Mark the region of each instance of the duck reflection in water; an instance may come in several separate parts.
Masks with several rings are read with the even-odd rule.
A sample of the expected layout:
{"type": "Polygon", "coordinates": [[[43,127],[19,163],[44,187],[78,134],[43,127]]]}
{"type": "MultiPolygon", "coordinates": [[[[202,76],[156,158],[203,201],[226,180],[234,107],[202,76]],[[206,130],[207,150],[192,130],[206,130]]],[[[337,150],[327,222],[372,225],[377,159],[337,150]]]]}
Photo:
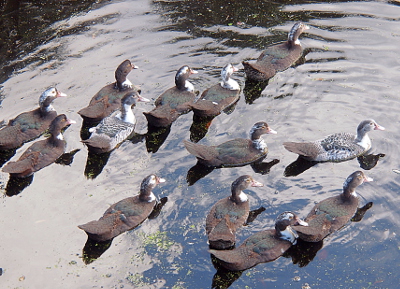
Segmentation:
{"type": "Polygon", "coordinates": [[[171,130],[171,125],[169,125],[165,127],[161,127],[153,126],[149,124],[147,133],[145,134],[146,146],[148,152],[156,153],[167,138],[171,130]]]}

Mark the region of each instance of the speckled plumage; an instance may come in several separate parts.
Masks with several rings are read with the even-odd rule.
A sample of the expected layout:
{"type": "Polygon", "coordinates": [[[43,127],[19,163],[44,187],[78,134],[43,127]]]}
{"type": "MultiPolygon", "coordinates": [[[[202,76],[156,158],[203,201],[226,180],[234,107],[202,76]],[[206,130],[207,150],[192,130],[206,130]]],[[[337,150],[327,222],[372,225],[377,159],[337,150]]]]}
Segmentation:
{"type": "Polygon", "coordinates": [[[252,163],[265,157],[268,153],[268,149],[261,136],[263,134],[274,134],[276,132],[270,128],[266,122],[257,122],[252,128],[250,134],[250,139],[243,139],[239,138],[228,141],[216,146],[208,146],[197,144],[184,140],[184,145],[189,152],[198,158],[199,162],[207,166],[220,167],[229,167],[240,166],[252,163]]]}
{"type": "Polygon", "coordinates": [[[132,64],[129,60],[125,60],[118,66],[115,72],[115,76],[116,82],[105,86],[93,96],[88,106],[77,112],[86,120],[94,122],[97,122],[110,115],[115,111],[119,109],[121,105],[121,100],[127,92],[132,92],[136,91],[140,93],[140,88],[134,85],[127,79],[127,75],[131,72],[132,69],[139,68],[132,64]]]}
{"type": "Polygon", "coordinates": [[[305,220],[310,225],[307,227],[294,226],[293,228],[298,232],[299,238],[309,242],[316,242],[320,241],[333,232],[344,226],[354,215],[357,210],[359,202],[358,196],[355,193],[355,188],[360,185],[365,181],[372,181],[372,179],[367,178],[362,171],[358,171],[351,174],[344,183],[343,188],[343,193],[337,196],[331,197],[324,200],[315,205],[308,215],[305,220]]]}
{"type": "Polygon", "coordinates": [[[75,122],[69,119],[63,114],[55,118],[50,125],[49,130],[51,136],[47,139],[38,141],[32,144],[20,157],[17,162],[12,161],[6,164],[3,168],[3,172],[9,173],[16,177],[26,177],[30,176],[35,172],[51,164],[61,156],[65,152],[66,143],[61,134],[61,130],[68,125],[75,122]]]}
{"type": "Polygon", "coordinates": [[[220,114],[224,110],[228,108],[234,104],[239,100],[240,94],[240,86],[234,79],[230,78],[233,73],[238,70],[232,64],[228,64],[222,69],[221,76],[222,80],[221,83],[215,85],[209,88],[203,92],[200,98],[196,100],[192,107],[194,114],[200,117],[214,117],[220,114]]]}
{"type": "Polygon", "coordinates": [[[266,230],[256,233],[245,240],[239,247],[232,250],[210,250],[210,253],[220,260],[222,266],[229,270],[236,271],[240,271],[248,269],[258,264],[272,261],[280,257],[295,241],[297,236],[295,232],[290,229],[290,225],[299,224],[307,225],[303,222],[292,212],[283,212],[277,219],[275,225],[275,229],[266,230]],[[292,241],[287,240],[287,235],[293,235],[292,241]],[[284,230],[285,234],[281,235],[284,230]]]}
{"type": "Polygon", "coordinates": [[[175,77],[175,86],[167,90],[158,97],[154,103],[156,107],[151,111],[143,113],[147,119],[149,124],[156,127],[166,127],[176,120],[180,115],[188,113],[191,109],[191,107],[196,97],[193,85],[187,80],[190,75],[197,73],[198,72],[185,65],[178,70],[175,77]]]}
{"type": "Polygon", "coordinates": [[[97,126],[89,129],[92,134],[89,139],[81,141],[88,146],[90,151],[94,153],[103,153],[111,151],[119,144],[128,138],[134,130],[136,122],[132,109],[135,105],[137,101],[149,101],[142,97],[135,91],[129,92],[121,99],[121,110],[118,114],[104,118],[97,126]]]}
{"type": "Polygon", "coordinates": [[[348,160],[363,154],[371,148],[371,141],[367,133],[372,130],[384,130],[383,126],[379,126],[372,118],[361,122],[358,126],[356,135],[349,133],[338,133],[326,136],[325,138],[311,142],[295,143],[297,142],[288,142],[282,143],[287,150],[300,155],[311,161],[324,162],[326,161],[337,162],[348,160]]]}
{"type": "Polygon", "coordinates": [[[48,129],[50,124],[56,117],[57,113],[51,105],[54,99],[62,96],[66,96],[65,94],[59,91],[54,86],[45,90],[39,98],[39,108],[34,110],[22,113],[7,123],[9,124],[0,130],[0,150],[6,150],[20,147],[22,144],[38,137],[48,129]]]}
{"type": "Polygon", "coordinates": [[[152,191],[155,186],[160,183],[165,182],[165,180],[154,175],[150,175],[143,180],[140,189],[139,195],[132,197],[126,198],[110,206],[99,220],[90,222],[83,225],[79,225],[78,227],[86,232],[89,238],[98,242],[110,240],[122,233],[133,229],[142,223],[150,214],[156,204],[156,199],[152,191]]]}
{"type": "Polygon", "coordinates": [[[214,204],[206,218],[206,231],[211,249],[226,249],[235,245],[235,234],[236,230],[245,224],[249,215],[249,202],[247,197],[242,190],[248,188],[249,186],[258,187],[262,186],[262,184],[255,181],[251,176],[245,175],[235,180],[232,184],[231,189],[231,196],[220,200],[214,204]]]}
{"type": "Polygon", "coordinates": [[[299,22],[294,25],[289,33],[287,42],[271,46],[261,53],[256,62],[254,63],[243,61],[244,70],[248,79],[258,81],[265,81],[274,76],[277,72],[282,71],[293,65],[302,55],[303,50],[298,39],[298,38],[304,30],[309,29],[308,25],[299,22]]]}

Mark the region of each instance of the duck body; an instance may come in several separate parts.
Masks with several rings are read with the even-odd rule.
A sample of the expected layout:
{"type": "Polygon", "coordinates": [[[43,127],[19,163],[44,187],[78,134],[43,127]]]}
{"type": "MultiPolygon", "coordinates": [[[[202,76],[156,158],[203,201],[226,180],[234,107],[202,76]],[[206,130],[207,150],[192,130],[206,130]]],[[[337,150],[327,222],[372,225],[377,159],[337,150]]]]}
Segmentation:
{"type": "Polygon", "coordinates": [[[251,128],[250,135],[251,139],[245,139],[239,138],[228,141],[216,146],[208,146],[197,144],[184,140],[184,144],[187,150],[192,154],[196,156],[199,162],[207,166],[216,167],[230,167],[241,166],[252,163],[265,157],[268,152],[267,146],[261,136],[263,134],[276,134],[276,132],[270,128],[266,122],[258,122],[251,128]]]}
{"type": "Polygon", "coordinates": [[[305,220],[309,225],[308,227],[293,226],[302,240],[310,242],[318,242],[322,240],[327,236],[344,226],[356,213],[359,203],[359,198],[355,192],[355,188],[365,182],[372,181],[372,179],[365,176],[365,174],[361,171],[356,171],[347,178],[343,186],[343,193],[339,195],[325,199],[315,205],[307,216],[305,220]]]}
{"type": "Polygon", "coordinates": [[[65,152],[66,143],[61,133],[61,130],[68,125],[76,122],[70,120],[63,114],[56,117],[50,125],[49,130],[51,136],[47,139],[38,141],[32,144],[21,156],[16,162],[9,162],[2,168],[3,172],[9,173],[16,177],[22,178],[30,176],[35,172],[51,164],[61,156],[65,152]]]}
{"type": "Polygon", "coordinates": [[[226,249],[235,245],[235,234],[236,230],[245,224],[249,215],[249,203],[247,195],[242,190],[250,186],[257,187],[263,186],[262,184],[256,181],[251,176],[245,175],[240,177],[232,183],[231,191],[233,192],[231,196],[220,200],[215,204],[214,204],[206,218],[206,230],[210,247],[214,249],[226,249]]]}
{"type": "Polygon", "coordinates": [[[236,271],[240,271],[248,269],[258,264],[272,261],[278,258],[296,242],[297,236],[296,232],[291,229],[291,225],[300,224],[303,226],[308,226],[305,222],[300,220],[293,212],[284,212],[278,216],[275,225],[275,229],[271,229],[258,232],[246,239],[239,247],[232,250],[210,250],[210,253],[220,260],[222,266],[229,270],[236,271]]]}
{"type": "Polygon", "coordinates": [[[138,101],[148,102],[149,100],[140,96],[137,91],[129,92],[121,99],[121,111],[115,115],[104,118],[97,126],[89,129],[92,134],[89,139],[81,141],[86,144],[91,152],[98,154],[102,153],[109,152],[115,148],[130,136],[134,130],[136,123],[136,119],[133,113],[132,109],[138,101]]]}
{"type": "Polygon", "coordinates": [[[299,22],[294,25],[289,33],[287,41],[283,43],[274,45],[269,47],[264,51],[261,54],[258,58],[255,63],[252,63],[244,61],[242,62],[247,78],[248,79],[258,81],[265,81],[273,77],[277,72],[285,70],[296,63],[302,55],[303,51],[302,47],[298,38],[304,30],[309,29],[308,25],[299,22]]]}
{"type": "Polygon", "coordinates": [[[371,141],[367,133],[372,130],[384,130],[385,128],[379,125],[372,119],[361,121],[357,129],[357,135],[349,133],[338,133],[329,135],[322,139],[316,141],[299,143],[293,142],[288,142],[282,143],[287,150],[300,155],[310,161],[325,162],[329,161],[332,162],[339,162],[348,160],[359,156],[363,154],[371,148],[371,141]]]}
{"type": "Polygon", "coordinates": [[[155,107],[152,111],[144,112],[144,114],[148,121],[149,125],[157,127],[166,127],[176,120],[180,115],[188,113],[191,109],[191,107],[196,97],[193,85],[187,80],[190,75],[197,73],[198,72],[185,65],[179,69],[175,77],[175,86],[167,90],[158,97],[155,102],[155,107]]]}
{"type": "Polygon", "coordinates": [[[122,233],[133,229],[142,223],[150,214],[156,204],[156,199],[152,191],[153,188],[160,183],[165,182],[165,180],[154,175],[150,175],[142,181],[141,187],[139,195],[132,197],[126,198],[114,204],[107,209],[104,214],[99,220],[90,222],[83,225],[77,226],[81,229],[85,231],[90,239],[100,242],[110,240],[122,233]]]}
{"type": "Polygon", "coordinates": [[[59,91],[53,86],[42,93],[39,99],[39,108],[34,110],[22,113],[15,118],[9,121],[7,126],[6,126],[0,130],[0,150],[7,150],[20,147],[22,144],[38,137],[44,133],[48,129],[50,124],[56,117],[57,113],[51,104],[55,98],[67,95],[59,91]]]}
{"type": "Polygon", "coordinates": [[[238,83],[229,77],[235,72],[239,70],[231,64],[227,64],[222,70],[221,75],[222,79],[221,83],[215,85],[204,91],[199,99],[192,105],[192,109],[194,114],[200,117],[214,117],[218,115],[223,111],[229,108],[239,100],[240,94],[240,87],[238,83]]]}
{"type": "Polygon", "coordinates": [[[121,100],[127,92],[133,92],[135,91],[140,92],[140,88],[134,85],[127,79],[127,75],[131,72],[132,69],[137,69],[138,67],[132,64],[129,60],[125,60],[118,66],[115,72],[115,76],[116,82],[105,86],[93,96],[88,106],[78,111],[82,118],[88,121],[93,122],[99,122],[104,118],[110,115],[115,111],[119,109],[121,105],[121,100]]]}

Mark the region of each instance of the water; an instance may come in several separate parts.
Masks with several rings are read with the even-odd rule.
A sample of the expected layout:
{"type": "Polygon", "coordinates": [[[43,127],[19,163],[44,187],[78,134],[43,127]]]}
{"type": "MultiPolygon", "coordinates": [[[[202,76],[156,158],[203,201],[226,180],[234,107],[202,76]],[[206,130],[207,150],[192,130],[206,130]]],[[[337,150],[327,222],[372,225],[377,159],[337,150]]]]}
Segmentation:
{"type": "MultiPolygon", "coordinates": [[[[346,177],[360,167],[356,160],[336,164],[328,163],[317,165],[295,177],[283,177],[284,169],[297,158],[282,147],[284,141],[314,140],[334,132],[353,132],[362,119],[372,117],[387,130],[372,132],[373,152],[386,154],[367,175],[374,178],[374,182],[361,185],[358,190],[362,197],[361,204],[374,203],[361,222],[351,224],[325,239],[323,247],[307,266],[301,267],[282,257],[273,262],[259,265],[243,273],[229,288],[300,288],[308,283],[311,288],[397,288],[399,277],[399,196],[400,176],[392,170],[400,168],[397,158],[399,100],[398,96],[400,28],[400,8],[397,1],[354,2],[290,1],[286,2],[234,1],[162,1],[86,1],[80,6],[63,3],[63,7],[20,4],[20,13],[3,15],[4,32],[11,16],[19,14],[21,25],[6,37],[2,33],[2,78],[0,118],[6,121],[19,113],[36,107],[39,95],[47,86],[54,85],[69,96],[53,102],[57,111],[79,121],[65,132],[68,152],[80,148],[70,166],[52,165],[36,173],[31,183],[17,196],[2,198],[0,212],[2,287],[10,288],[210,288],[216,271],[211,262],[205,235],[205,216],[216,201],[228,195],[231,182],[241,175],[251,174],[266,186],[248,190],[251,209],[266,208],[252,224],[238,231],[238,244],[254,232],[272,227],[275,218],[281,211],[292,210],[304,217],[315,202],[339,193],[346,177]],[[126,58],[141,68],[130,73],[129,80],[142,86],[142,96],[154,99],[172,85],[175,71],[186,63],[200,72],[191,81],[200,92],[219,81],[220,69],[229,61],[240,67],[242,59],[256,59],[264,46],[284,40],[293,23],[300,20],[312,27],[300,37],[306,52],[305,63],[276,75],[257,98],[248,99],[243,94],[233,113],[216,117],[201,144],[213,145],[237,137],[246,137],[253,123],[264,119],[278,134],[265,136],[270,151],[266,161],[279,160],[266,175],[255,174],[250,166],[214,170],[191,186],[186,183],[187,172],[197,162],[184,148],[181,140],[190,138],[191,113],[181,117],[173,124],[166,140],[156,153],[147,153],[145,140],[125,143],[111,154],[102,172],[94,179],[87,179],[84,174],[88,152],[80,141],[80,117],[76,114],[102,86],[112,82],[115,68],[126,58]],[[169,198],[157,218],[146,221],[138,228],[115,238],[109,248],[98,259],[87,265],[83,262],[82,253],[87,235],[76,226],[99,218],[109,205],[137,193],[141,180],[150,173],[156,173],[168,180],[154,190],[156,196],[169,198]],[[15,36],[19,42],[6,42],[15,36]]],[[[146,124],[141,112],[151,110],[153,105],[140,103],[135,111],[139,121],[138,132],[146,133],[146,124]]],[[[9,178],[8,174],[0,173],[0,183],[4,192],[9,178]]],[[[242,71],[233,75],[243,87],[246,81],[242,71]]],[[[15,159],[28,147],[29,142],[16,152],[15,159]]]]}

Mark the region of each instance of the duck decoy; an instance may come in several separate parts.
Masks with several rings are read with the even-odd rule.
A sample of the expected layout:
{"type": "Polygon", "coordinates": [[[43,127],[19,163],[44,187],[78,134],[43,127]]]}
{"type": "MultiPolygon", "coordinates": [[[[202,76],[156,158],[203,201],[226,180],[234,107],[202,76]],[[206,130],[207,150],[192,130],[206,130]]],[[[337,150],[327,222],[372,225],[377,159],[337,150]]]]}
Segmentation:
{"type": "Polygon", "coordinates": [[[198,161],[206,166],[215,167],[227,167],[242,166],[259,160],[267,156],[268,149],[266,144],[261,136],[264,134],[276,134],[277,132],[270,128],[266,122],[256,122],[250,130],[250,139],[239,138],[228,141],[216,146],[209,146],[197,144],[185,140],[183,141],[186,148],[190,153],[197,157],[198,161]]]}
{"type": "Polygon", "coordinates": [[[301,22],[299,22],[294,24],[288,35],[288,40],[283,43],[271,46],[264,50],[258,58],[255,63],[250,63],[246,61],[242,62],[247,79],[258,81],[265,81],[273,77],[278,72],[285,70],[296,63],[302,55],[303,51],[302,47],[298,38],[304,30],[310,29],[308,28],[310,27],[301,22]]]}
{"type": "Polygon", "coordinates": [[[385,130],[385,128],[379,125],[373,119],[367,119],[360,123],[357,128],[357,135],[349,133],[337,133],[329,135],[322,139],[316,141],[299,143],[293,142],[287,142],[283,143],[284,147],[289,151],[300,155],[310,161],[325,162],[329,161],[332,162],[339,162],[349,160],[365,153],[371,148],[371,141],[368,135],[368,132],[374,130],[385,130]]]}
{"type": "Polygon", "coordinates": [[[235,234],[236,230],[245,224],[249,215],[249,203],[247,195],[242,191],[250,186],[255,187],[260,187],[264,185],[256,181],[249,175],[243,175],[234,181],[231,186],[231,196],[220,200],[214,204],[206,218],[206,230],[210,247],[214,249],[226,249],[235,245],[235,234]]]}
{"type": "Polygon", "coordinates": [[[51,123],[49,128],[50,136],[49,138],[35,142],[26,150],[16,162],[12,161],[6,164],[3,168],[3,172],[10,173],[12,176],[21,178],[30,176],[35,172],[55,162],[65,151],[66,143],[61,132],[63,128],[76,122],[70,119],[69,119],[63,114],[56,117],[51,123]]]}
{"type": "Polygon", "coordinates": [[[121,100],[125,95],[129,91],[136,91],[140,93],[141,91],[139,87],[134,85],[127,79],[127,75],[134,69],[138,69],[138,66],[133,65],[130,60],[125,60],[118,66],[115,72],[115,76],[116,82],[110,84],[105,86],[93,96],[88,106],[78,111],[82,118],[86,121],[95,123],[100,121],[104,118],[110,115],[115,111],[119,109],[121,105],[121,100]]]}
{"type": "Polygon", "coordinates": [[[109,152],[115,148],[130,136],[135,128],[136,120],[132,109],[136,104],[137,101],[148,102],[149,100],[139,95],[138,91],[130,91],[122,98],[120,111],[115,115],[104,118],[97,126],[89,129],[92,134],[89,139],[81,141],[87,145],[90,151],[97,154],[109,152]]]}
{"type": "Polygon", "coordinates": [[[151,111],[144,113],[149,125],[157,127],[166,127],[176,120],[180,115],[188,113],[191,109],[191,107],[196,97],[193,84],[188,81],[189,76],[198,72],[185,65],[178,70],[175,77],[175,86],[167,90],[158,97],[154,103],[156,107],[151,111]]]}
{"type": "Polygon", "coordinates": [[[156,198],[152,191],[158,184],[165,182],[165,180],[153,174],[148,176],[142,181],[139,194],[133,197],[126,198],[110,206],[99,220],[90,222],[83,225],[79,225],[78,227],[86,232],[89,238],[95,241],[101,242],[113,239],[115,237],[129,230],[133,229],[142,223],[152,212],[156,204],[156,198]]]}
{"type": "Polygon", "coordinates": [[[214,117],[218,115],[223,111],[227,109],[233,105],[239,100],[240,92],[240,86],[237,81],[231,78],[231,75],[235,72],[239,70],[231,64],[227,64],[221,71],[221,76],[222,80],[220,83],[213,86],[204,91],[199,99],[196,100],[194,104],[191,104],[194,115],[201,117],[214,117]]]}
{"type": "Polygon", "coordinates": [[[58,97],[66,96],[67,95],[59,91],[54,87],[50,87],[42,93],[39,99],[39,108],[26,112],[20,114],[15,118],[9,121],[8,125],[0,130],[0,150],[8,150],[20,147],[24,143],[34,139],[38,137],[48,129],[50,124],[56,117],[57,113],[51,103],[58,97]]]}
{"type": "Polygon", "coordinates": [[[248,269],[260,263],[264,263],[272,261],[278,258],[296,242],[298,236],[291,226],[297,224],[303,226],[307,226],[307,223],[301,220],[297,215],[292,212],[283,212],[277,218],[275,224],[275,229],[270,229],[258,232],[248,238],[238,247],[232,250],[209,250],[209,252],[222,262],[219,263],[226,269],[234,271],[239,271],[248,269]]]}
{"type": "Polygon", "coordinates": [[[358,196],[355,191],[356,188],[364,182],[368,182],[372,181],[372,178],[368,178],[362,171],[356,171],[347,178],[343,185],[343,192],[339,195],[325,199],[315,205],[305,219],[305,221],[309,224],[308,228],[295,226],[293,227],[298,233],[300,239],[309,242],[317,242],[323,239],[330,234],[336,231],[345,225],[356,213],[359,202],[358,196]]]}

